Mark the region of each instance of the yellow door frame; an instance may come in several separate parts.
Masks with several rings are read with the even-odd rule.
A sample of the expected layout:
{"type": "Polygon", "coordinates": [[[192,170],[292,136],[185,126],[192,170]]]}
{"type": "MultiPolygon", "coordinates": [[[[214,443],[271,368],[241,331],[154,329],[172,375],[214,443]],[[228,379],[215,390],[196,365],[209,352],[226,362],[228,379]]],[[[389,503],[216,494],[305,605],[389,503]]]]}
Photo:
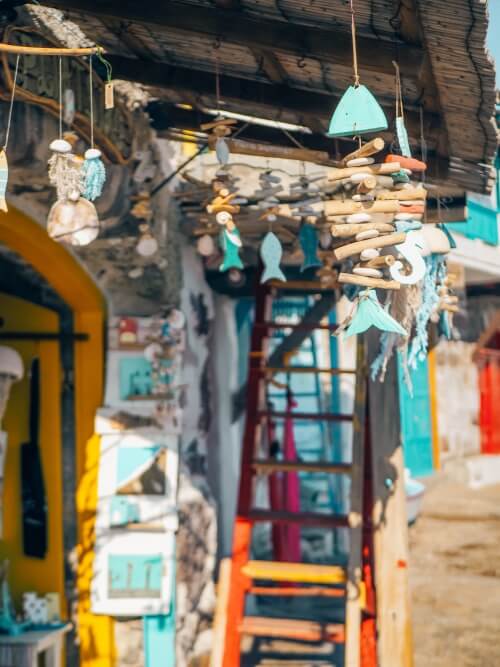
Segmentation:
{"type": "Polygon", "coordinates": [[[52,240],[41,226],[12,206],[7,214],[0,214],[0,243],[18,254],[44,278],[73,311],[75,331],[88,334],[88,340],[75,344],[75,405],[77,478],[78,548],[78,615],[81,663],[82,667],[110,667],[115,661],[114,631],[112,618],[91,615],[90,606],[90,587],[94,554],[94,529],[97,498],[97,472],[99,456],[99,438],[94,435],[94,421],[96,410],[102,405],[104,386],[104,340],[106,316],[106,303],[103,295],[83,266],[66,248],[52,240]]]}

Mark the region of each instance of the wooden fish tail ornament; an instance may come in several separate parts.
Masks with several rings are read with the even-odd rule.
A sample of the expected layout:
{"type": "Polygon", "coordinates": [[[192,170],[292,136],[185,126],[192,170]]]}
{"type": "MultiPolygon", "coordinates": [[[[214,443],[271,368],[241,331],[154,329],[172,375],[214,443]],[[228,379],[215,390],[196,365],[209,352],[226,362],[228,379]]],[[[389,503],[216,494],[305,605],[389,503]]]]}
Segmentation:
{"type": "Polygon", "coordinates": [[[304,255],[304,259],[301,268],[301,273],[307,269],[321,266],[322,264],[317,255],[318,243],[318,233],[314,226],[306,223],[301,228],[299,232],[299,241],[304,255]]]}
{"type": "Polygon", "coordinates": [[[383,331],[391,332],[406,336],[408,335],[406,331],[382,306],[378,300],[375,289],[368,289],[359,294],[356,312],[349,324],[345,332],[345,337],[364,332],[373,326],[383,331]]]}
{"type": "Polygon", "coordinates": [[[8,212],[8,209],[6,199],[6,193],[8,181],[8,165],[6,153],[3,148],[0,152],[0,210],[4,212],[8,212]]]}
{"type": "Polygon", "coordinates": [[[278,238],[274,233],[270,231],[266,235],[262,243],[260,250],[260,255],[265,268],[261,278],[261,283],[264,283],[272,279],[274,279],[286,282],[286,278],[280,267],[280,263],[283,252],[281,244],[278,238]]]}
{"type": "Polygon", "coordinates": [[[237,228],[235,228],[231,231],[224,229],[221,233],[220,240],[220,244],[224,254],[223,262],[219,269],[222,272],[235,268],[236,269],[243,269],[244,267],[239,255],[239,250],[242,246],[240,234],[237,228]]]}

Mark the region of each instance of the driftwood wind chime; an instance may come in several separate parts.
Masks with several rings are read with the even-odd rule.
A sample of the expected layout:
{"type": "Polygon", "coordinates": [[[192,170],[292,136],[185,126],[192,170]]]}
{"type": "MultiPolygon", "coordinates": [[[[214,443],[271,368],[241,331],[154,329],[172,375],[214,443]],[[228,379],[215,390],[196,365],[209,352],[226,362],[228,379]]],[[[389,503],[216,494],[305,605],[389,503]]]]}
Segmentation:
{"type": "Polygon", "coordinates": [[[47,222],[47,231],[52,238],[79,246],[87,245],[97,238],[99,231],[99,222],[96,209],[93,203],[101,194],[106,178],[106,174],[101,152],[94,144],[94,106],[93,57],[97,56],[105,66],[108,73],[106,108],[113,108],[112,96],[111,65],[102,57],[102,50],[98,47],[74,49],[31,47],[2,44],[2,51],[16,54],[16,62],[3,149],[0,152],[0,210],[7,212],[5,196],[8,180],[7,150],[20,61],[23,54],[58,57],[58,79],[59,135],[50,144],[51,156],[48,162],[48,175],[50,184],[55,188],[57,199],[49,211],[47,222]],[[89,56],[90,138],[90,146],[82,157],[73,151],[79,137],[71,132],[63,133],[63,122],[73,115],[65,107],[62,82],[62,68],[63,56],[89,56]]]}
{"type": "MultiPolygon", "coordinates": [[[[282,243],[275,229],[279,217],[286,216],[299,222],[294,240],[302,253],[302,270],[314,268],[323,287],[338,286],[353,303],[352,313],[339,329],[347,336],[365,331],[373,325],[382,331],[381,351],[372,368],[373,376],[382,378],[391,355],[398,347],[412,367],[427,353],[427,323],[435,321],[444,335],[450,336],[450,318],[457,309],[457,298],[450,294],[450,280],[447,276],[445,257],[454,242],[444,225],[428,224],[426,218],[427,190],[424,186],[426,163],[413,157],[405,124],[402,88],[399,69],[396,63],[396,105],[395,124],[399,153],[384,153],[385,141],[379,137],[362,144],[362,137],[387,130],[388,123],[384,112],[372,94],[360,81],[357,62],[355,15],[351,0],[354,81],[344,94],[331,118],[328,134],[333,137],[355,137],[359,142],[359,148],[343,158],[339,166],[329,171],[327,179],[301,177],[291,185],[286,205],[281,179],[268,170],[259,176],[260,187],[251,197],[253,204],[263,211],[258,220],[269,224],[261,240],[259,253],[264,267],[261,280],[287,280],[280,265],[283,253],[282,243]]],[[[198,251],[206,257],[213,257],[218,252],[213,240],[214,218],[219,228],[219,245],[223,256],[219,266],[220,271],[239,272],[243,266],[240,254],[243,244],[235,216],[241,213],[238,194],[228,175],[229,151],[226,139],[233,131],[235,121],[221,116],[202,128],[213,132],[208,144],[215,149],[220,168],[212,184],[214,196],[205,209],[209,215],[204,233],[198,240],[198,251]]]]}

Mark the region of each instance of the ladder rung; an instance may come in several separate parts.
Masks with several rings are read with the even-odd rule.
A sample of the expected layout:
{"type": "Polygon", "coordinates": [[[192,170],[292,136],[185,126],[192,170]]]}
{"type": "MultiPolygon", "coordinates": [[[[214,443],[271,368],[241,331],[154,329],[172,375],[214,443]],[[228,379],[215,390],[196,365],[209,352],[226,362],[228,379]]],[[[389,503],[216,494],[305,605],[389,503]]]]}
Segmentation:
{"type": "Polygon", "coordinates": [[[242,634],[246,634],[261,637],[286,638],[312,642],[327,641],[338,643],[344,643],[344,625],[329,623],[323,625],[317,622],[291,619],[284,619],[264,617],[244,617],[239,629],[242,634]]]}
{"type": "Polygon", "coordinates": [[[255,369],[264,374],[269,373],[277,374],[280,373],[293,373],[316,374],[327,374],[331,375],[352,374],[356,375],[356,371],[353,369],[323,368],[303,366],[264,367],[255,369]]]}
{"type": "Polygon", "coordinates": [[[285,523],[291,523],[315,526],[322,526],[331,528],[336,527],[349,527],[348,517],[343,515],[309,512],[298,512],[276,511],[256,508],[249,511],[247,516],[251,521],[258,522],[285,523]]]}
{"type": "Polygon", "coordinates": [[[273,597],[319,597],[338,598],[345,597],[345,588],[328,588],[316,586],[302,587],[291,587],[253,586],[248,589],[248,593],[252,595],[257,595],[273,597]]]}
{"type": "Polygon", "coordinates": [[[268,411],[260,411],[257,415],[261,418],[267,417],[270,418],[285,419],[289,417],[295,420],[333,421],[337,422],[346,421],[353,421],[353,414],[316,413],[289,412],[283,411],[278,412],[268,411]]]}
{"type": "Polygon", "coordinates": [[[259,474],[270,474],[274,472],[311,472],[335,474],[350,474],[352,470],[351,464],[347,463],[330,463],[322,461],[315,462],[297,461],[285,461],[270,459],[253,460],[252,466],[259,474]]]}
{"type": "Polygon", "coordinates": [[[346,574],[344,568],[337,566],[319,565],[315,564],[265,561],[248,561],[241,569],[242,573],[246,576],[252,579],[302,583],[328,584],[332,585],[337,584],[344,584],[346,581],[346,574]]]}
{"type": "Polygon", "coordinates": [[[313,322],[309,323],[302,322],[292,323],[269,321],[265,321],[267,322],[255,323],[253,327],[260,329],[287,329],[309,331],[319,330],[336,331],[339,325],[334,324],[318,324],[313,322]]]}

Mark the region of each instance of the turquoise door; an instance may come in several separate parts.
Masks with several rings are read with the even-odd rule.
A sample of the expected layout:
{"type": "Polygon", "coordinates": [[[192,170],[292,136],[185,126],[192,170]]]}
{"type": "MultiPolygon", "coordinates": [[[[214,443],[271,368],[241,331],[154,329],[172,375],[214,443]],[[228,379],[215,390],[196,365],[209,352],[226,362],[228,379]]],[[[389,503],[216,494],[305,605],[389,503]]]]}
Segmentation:
{"type": "Polygon", "coordinates": [[[401,433],[402,437],[405,467],[409,469],[413,477],[420,477],[427,476],[433,473],[433,461],[432,428],[429,383],[429,370],[427,358],[419,363],[416,369],[411,371],[411,377],[413,385],[413,395],[411,395],[404,381],[402,365],[398,362],[400,401],[401,433]]]}

